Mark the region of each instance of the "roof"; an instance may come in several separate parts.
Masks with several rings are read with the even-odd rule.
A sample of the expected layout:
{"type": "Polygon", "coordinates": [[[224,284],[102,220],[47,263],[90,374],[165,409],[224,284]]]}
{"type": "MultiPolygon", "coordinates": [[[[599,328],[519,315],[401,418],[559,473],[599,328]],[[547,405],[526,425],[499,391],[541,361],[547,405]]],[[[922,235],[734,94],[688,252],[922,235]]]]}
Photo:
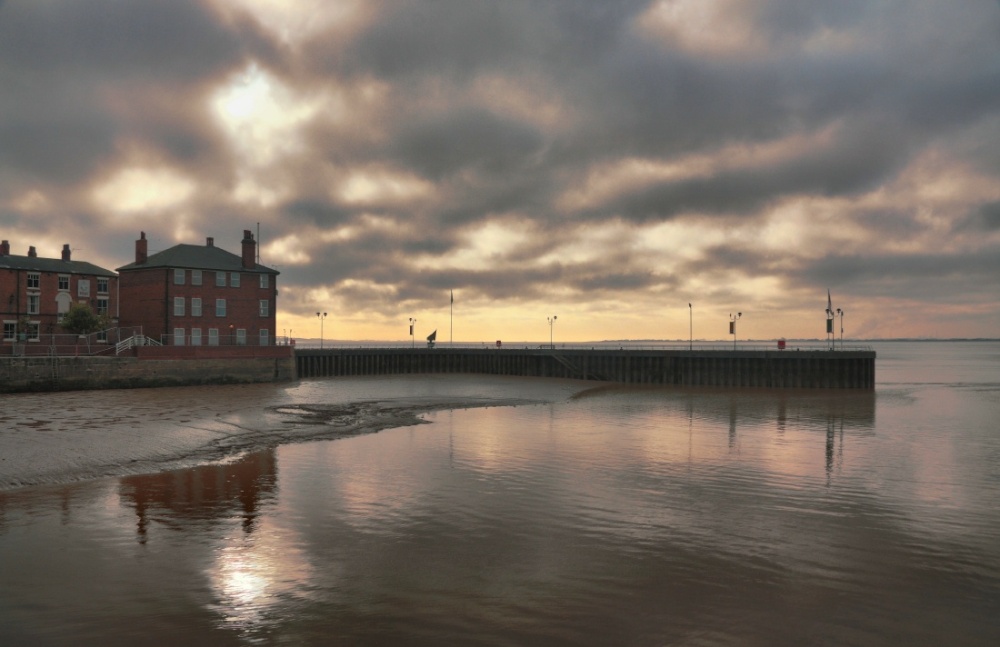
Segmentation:
{"type": "Polygon", "coordinates": [[[115,277],[116,275],[113,271],[100,267],[88,262],[78,261],[68,261],[57,258],[48,258],[27,256],[8,255],[0,257],[0,269],[9,269],[58,273],[115,277]]]}
{"type": "Polygon", "coordinates": [[[259,264],[253,269],[243,267],[242,257],[217,247],[186,244],[179,244],[165,250],[148,256],[146,262],[141,264],[133,263],[117,268],[119,272],[139,270],[154,268],[173,268],[196,269],[236,272],[264,273],[278,275],[278,271],[259,264]]]}

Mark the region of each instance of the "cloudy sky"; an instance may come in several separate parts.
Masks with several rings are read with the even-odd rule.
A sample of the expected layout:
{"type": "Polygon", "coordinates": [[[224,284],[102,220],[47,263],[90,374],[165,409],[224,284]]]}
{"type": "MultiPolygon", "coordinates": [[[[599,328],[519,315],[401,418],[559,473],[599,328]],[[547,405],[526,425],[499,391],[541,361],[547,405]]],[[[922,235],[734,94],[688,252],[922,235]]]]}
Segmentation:
{"type": "Polygon", "coordinates": [[[996,0],[190,0],[0,0],[0,235],[21,255],[31,245],[52,258],[69,242],[75,257],[112,269],[133,261],[134,240],[145,230],[151,252],[213,236],[217,245],[238,253],[243,229],[260,230],[262,262],[279,270],[278,334],[318,337],[317,311],[327,311],[326,338],[408,340],[408,318],[416,317],[418,340],[437,327],[440,340],[449,340],[449,293],[454,290],[454,341],[547,340],[555,314],[554,340],[687,339],[691,314],[696,338],[727,339],[729,313],[742,312],[739,338],[823,337],[827,289],[844,312],[845,337],[1000,336],[1000,3],[996,0]]]}

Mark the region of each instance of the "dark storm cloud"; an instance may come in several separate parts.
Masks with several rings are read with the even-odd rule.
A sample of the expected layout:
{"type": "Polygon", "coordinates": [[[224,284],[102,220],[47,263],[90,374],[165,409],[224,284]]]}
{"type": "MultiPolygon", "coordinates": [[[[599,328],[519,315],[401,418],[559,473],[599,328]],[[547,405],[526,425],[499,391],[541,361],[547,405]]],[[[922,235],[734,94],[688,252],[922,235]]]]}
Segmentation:
{"type": "Polygon", "coordinates": [[[202,3],[189,0],[152,0],[141,2],[97,0],[86,2],[11,2],[0,7],[0,84],[6,89],[0,95],[0,159],[5,175],[17,173],[44,181],[73,182],[89,175],[114,152],[122,136],[147,139],[179,161],[189,161],[215,145],[206,143],[212,134],[194,122],[205,118],[200,109],[184,105],[186,95],[238,64],[248,49],[266,50],[265,41],[245,26],[223,26],[202,3]]]}

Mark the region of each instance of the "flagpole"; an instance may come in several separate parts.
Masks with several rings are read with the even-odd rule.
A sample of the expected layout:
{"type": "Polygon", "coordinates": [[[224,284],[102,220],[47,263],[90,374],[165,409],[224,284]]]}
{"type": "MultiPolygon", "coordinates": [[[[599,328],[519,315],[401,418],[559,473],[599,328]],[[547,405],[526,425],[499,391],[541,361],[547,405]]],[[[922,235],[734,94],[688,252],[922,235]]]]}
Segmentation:
{"type": "Polygon", "coordinates": [[[453,305],[454,301],[453,290],[451,290],[450,293],[450,346],[453,346],[453,305]]]}

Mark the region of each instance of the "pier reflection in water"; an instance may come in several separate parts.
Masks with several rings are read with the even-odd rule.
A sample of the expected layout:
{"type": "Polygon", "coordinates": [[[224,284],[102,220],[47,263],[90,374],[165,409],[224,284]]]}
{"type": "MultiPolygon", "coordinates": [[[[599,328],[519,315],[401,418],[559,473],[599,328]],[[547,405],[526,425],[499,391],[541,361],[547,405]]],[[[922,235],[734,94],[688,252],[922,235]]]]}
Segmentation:
{"type": "MultiPolygon", "coordinates": [[[[993,645],[1000,634],[1000,521],[993,505],[997,487],[993,468],[941,450],[957,442],[997,448],[987,430],[947,428],[963,438],[937,433],[936,413],[911,393],[679,390],[617,386],[592,389],[553,404],[442,411],[425,415],[430,424],[338,440],[289,445],[247,455],[231,463],[52,489],[40,488],[0,493],[0,643],[157,644],[159,638],[203,644],[611,644],[824,644],[993,645]],[[950,478],[948,506],[939,506],[938,477],[950,478]],[[930,475],[913,468],[932,459],[937,471],[930,475]],[[926,427],[910,426],[914,417],[925,419],[926,427]]],[[[962,391],[953,397],[996,407],[980,393],[962,391]]]]}

